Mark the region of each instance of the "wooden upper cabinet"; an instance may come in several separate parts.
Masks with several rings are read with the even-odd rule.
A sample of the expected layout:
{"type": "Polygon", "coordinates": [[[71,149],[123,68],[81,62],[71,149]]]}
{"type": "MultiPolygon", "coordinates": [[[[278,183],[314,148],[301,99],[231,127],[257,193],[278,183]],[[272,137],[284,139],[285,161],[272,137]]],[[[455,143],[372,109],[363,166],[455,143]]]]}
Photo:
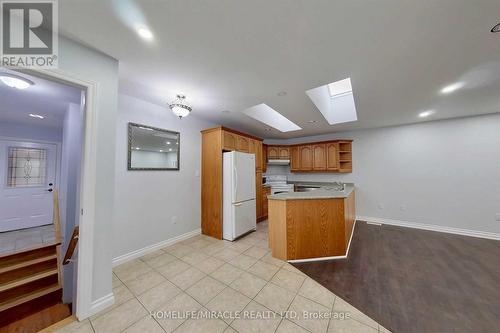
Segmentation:
{"type": "Polygon", "coordinates": [[[324,144],[317,144],[312,146],[313,152],[313,170],[317,171],[326,170],[327,166],[327,162],[326,145],[324,144]]]}
{"type": "Polygon", "coordinates": [[[294,146],[290,148],[290,157],[291,163],[290,170],[293,171],[291,172],[300,170],[299,148],[298,146],[294,146]]]}
{"type": "Polygon", "coordinates": [[[237,151],[244,152],[249,152],[249,138],[237,135],[237,151]]]}
{"type": "Polygon", "coordinates": [[[326,146],[327,166],[327,170],[332,170],[332,171],[340,169],[339,168],[339,146],[338,142],[333,142],[331,143],[327,143],[326,146]]]}
{"type": "Polygon", "coordinates": [[[279,153],[279,159],[289,159],[289,147],[278,147],[279,153]]]}
{"type": "Polygon", "coordinates": [[[313,168],[313,152],[312,147],[308,145],[303,145],[305,146],[299,146],[299,153],[300,169],[301,171],[305,171],[312,170],[313,168]]]}
{"type": "Polygon", "coordinates": [[[270,159],[279,159],[279,147],[273,146],[268,146],[267,153],[267,158],[270,159]]]}
{"type": "Polygon", "coordinates": [[[238,135],[235,134],[227,131],[222,131],[223,143],[223,150],[227,150],[232,151],[236,150],[237,146],[237,139],[238,135]]]}

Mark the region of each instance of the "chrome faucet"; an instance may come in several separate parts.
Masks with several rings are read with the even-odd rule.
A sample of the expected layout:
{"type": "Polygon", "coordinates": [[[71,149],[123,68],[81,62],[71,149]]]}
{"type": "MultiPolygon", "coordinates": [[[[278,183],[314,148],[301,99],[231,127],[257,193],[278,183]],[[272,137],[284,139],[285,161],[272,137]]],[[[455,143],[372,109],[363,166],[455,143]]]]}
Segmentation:
{"type": "Polygon", "coordinates": [[[345,183],[340,182],[336,181],[334,184],[338,186],[338,191],[344,191],[345,189],[345,183]]]}

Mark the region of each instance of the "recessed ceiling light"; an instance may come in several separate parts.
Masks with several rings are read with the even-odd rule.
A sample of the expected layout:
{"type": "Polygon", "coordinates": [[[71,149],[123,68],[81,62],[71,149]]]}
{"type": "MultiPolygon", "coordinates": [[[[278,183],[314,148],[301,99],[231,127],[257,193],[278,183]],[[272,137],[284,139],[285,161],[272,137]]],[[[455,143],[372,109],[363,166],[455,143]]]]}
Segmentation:
{"type": "Polygon", "coordinates": [[[15,88],[22,90],[27,88],[34,84],[35,83],[30,80],[26,79],[20,76],[6,73],[0,73],[0,80],[5,84],[10,87],[15,88]]]}
{"type": "Polygon", "coordinates": [[[430,116],[436,112],[433,110],[428,110],[423,112],[422,112],[417,115],[421,118],[425,118],[429,116],[430,116]]]}
{"type": "Polygon", "coordinates": [[[286,91],[282,91],[277,94],[279,96],[286,96],[287,94],[287,92],[286,91]]]}
{"type": "Polygon", "coordinates": [[[169,150],[170,151],[172,151],[171,147],[169,150]]]}
{"type": "Polygon", "coordinates": [[[139,150],[140,150],[140,147],[137,147],[134,149],[139,150]]]}
{"type": "Polygon", "coordinates": [[[166,144],[169,145],[172,143],[169,141],[167,141],[166,144]]]}
{"type": "Polygon", "coordinates": [[[491,32],[496,33],[500,32],[500,23],[496,25],[491,29],[491,32]]]}
{"type": "Polygon", "coordinates": [[[141,27],[137,29],[137,33],[140,34],[138,35],[144,39],[148,40],[152,40],[153,39],[153,35],[151,31],[147,28],[143,27],[141,27]]]}
{"type": "Polygon", "coordinates": [[[30,117],[41,119],[45,119],[43,118],[45,117],[38,114],[29,114],[30,117]]]}
{"type": "Polygon", "coordinates": [[[297,125],[282,115],[278,112],[267,105],[263,103],[258,105],[253,106],[243,111],[243,113],[252,118],[276,129],[282,132],[286,132],[299,130],[302,128],[297,125]]]}
{"type": "Polygon", "coordinates": [[[163,150],[159,150],[159,152],[163,152],[163,150]]]}
{"type": "Polygon", "coordinates": [[[448,94],[460,89],[464,87],[465,86],[465,82],[461,81],[449,85],[442,88],[441,91],[442,94],[448,94]]]}

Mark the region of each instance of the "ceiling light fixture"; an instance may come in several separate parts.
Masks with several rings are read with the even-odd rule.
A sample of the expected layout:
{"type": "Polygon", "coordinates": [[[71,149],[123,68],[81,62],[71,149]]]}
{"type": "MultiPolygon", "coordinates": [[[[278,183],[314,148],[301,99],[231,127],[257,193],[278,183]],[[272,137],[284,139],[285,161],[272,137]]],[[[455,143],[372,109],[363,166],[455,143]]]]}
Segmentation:
{"type": "Polygon", "coordinates": [[[153,35],[151,31],[147,28],[143,27],[141,27],[137,29],[137,33],[140,34],[138,35],[144,39],[148,40],[152,40],[154,36],[153,35]]]}
{"type": "Polygon", "coordinates": [[[423,112],[422,112],[417,115],[421,118],[425,118],[429,116],[430,116],[436,112],[433,110],[428,110],[423,112]]]}
{"type": "Polygon", "coordinates": [[[493,33],[497,33],[500,32],[500,23],[496,25],[491,29],[492,34],[493,33]]]}
{"type": "Polygon", "coordinates": [[[6,73],[0,73],[0,80],[5,84],[10,87],[22,90],[27,88],[34,84],[34,82],[20,76],[6,73]]]}
{"type": "Polygon", "coordinates": [[[29,114],[30,117],[41,119],[44,119],[45,117],[38,114],[29,114]]]}
{"type": "Polygon", "coordinates": [[[186,102],[186,98],[185,95],[179,94],[178,96],[177,94],[177,99],[170,103],[169,106],[173,113],[180,118],[187,117],[192,110],[191,106],[186,102]]]}
{"type": "Polygon", "coordinates": [[[169,145],[172,143],[169,141],[167,141],[166,144],[169,145]]]}
{"type": "Polygon", "coordinates": [[[170,147],[169,152],[173,150],[171,149],[170,147]]]}
{"type": "Polygon", "coordinates": [[[461,81],[454,83],[444,87],[441,89],[441,93],[444,94],[449,94],[454,92],[464,87],[465,86],[465,82],[461,81]]]}
{"type": "Polygon", "coordinates": [[[140,147],[137,147],[134,149],[139,150],[140,150],[140,147]]]}
{"type": "Polygon", "coordinates": [[[163,152],[163,150],[159,150],[159,152],[163,152]]]}

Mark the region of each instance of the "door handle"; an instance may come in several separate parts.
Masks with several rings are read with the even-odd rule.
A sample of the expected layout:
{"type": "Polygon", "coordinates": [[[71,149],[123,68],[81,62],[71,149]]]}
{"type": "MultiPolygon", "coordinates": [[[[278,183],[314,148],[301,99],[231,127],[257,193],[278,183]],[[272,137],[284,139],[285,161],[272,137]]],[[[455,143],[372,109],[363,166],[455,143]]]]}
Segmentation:
{"type": "Polygon", "coordinates": [[[236,207],[243,205],[241,204],[243,203],[238,203],[233,205],[236,207]]]}
{"type": "Polygon", "coordinates": [[[54,190],[51,188],[46,191],[51,192],[54,190]]]}

